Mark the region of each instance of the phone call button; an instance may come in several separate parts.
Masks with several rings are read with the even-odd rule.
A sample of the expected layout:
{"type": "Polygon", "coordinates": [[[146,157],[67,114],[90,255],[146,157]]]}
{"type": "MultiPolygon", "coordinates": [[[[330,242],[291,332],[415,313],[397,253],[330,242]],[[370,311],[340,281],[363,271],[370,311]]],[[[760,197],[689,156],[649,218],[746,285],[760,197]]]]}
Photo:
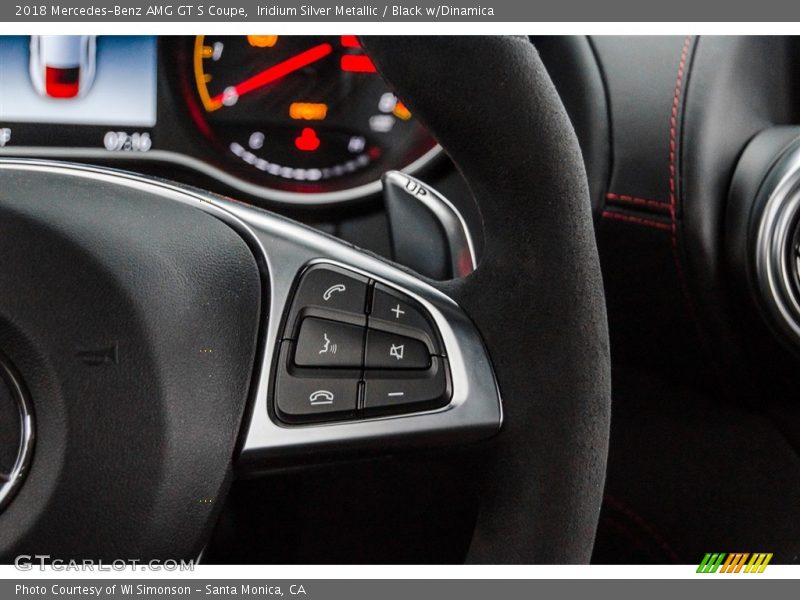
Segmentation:
{"type": "Polygon", "coordinates": [[[364,315],[368,280],[360,275],[331,266],[312,266],[304,275],[300,283],[294,303],[296,307],[313,307],[355,314],[364,315]]]}

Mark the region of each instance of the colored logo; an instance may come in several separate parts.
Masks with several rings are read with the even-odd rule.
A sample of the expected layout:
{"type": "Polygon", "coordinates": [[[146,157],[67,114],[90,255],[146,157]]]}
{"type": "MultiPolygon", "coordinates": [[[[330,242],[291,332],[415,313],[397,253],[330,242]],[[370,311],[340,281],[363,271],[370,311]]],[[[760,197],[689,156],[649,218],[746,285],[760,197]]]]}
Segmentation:
{"type": "Polygon", "coordinates": [[[702,561],[695,572],[700,573],[718,573],[722,574],[739,573],[763,573],[773,556],[773,553],[706,553],[702,561]]]}

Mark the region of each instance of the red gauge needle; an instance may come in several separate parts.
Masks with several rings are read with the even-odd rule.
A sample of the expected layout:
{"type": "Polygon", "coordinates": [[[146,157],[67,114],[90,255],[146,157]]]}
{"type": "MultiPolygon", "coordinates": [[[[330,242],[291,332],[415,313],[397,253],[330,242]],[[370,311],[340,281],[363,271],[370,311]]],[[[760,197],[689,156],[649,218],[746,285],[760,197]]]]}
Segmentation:
{"type": "Polygon", "coordinates": [[[221,93],[211,99],[212,103],[220,105],[225,104],[234,104],[239,97],[262,87],[293,72],[301,69],[322,59],[334,50],[330,43],[323,43],[298,54],[270,67],[248,79],[234,86],[228,87],[221,93]]]}

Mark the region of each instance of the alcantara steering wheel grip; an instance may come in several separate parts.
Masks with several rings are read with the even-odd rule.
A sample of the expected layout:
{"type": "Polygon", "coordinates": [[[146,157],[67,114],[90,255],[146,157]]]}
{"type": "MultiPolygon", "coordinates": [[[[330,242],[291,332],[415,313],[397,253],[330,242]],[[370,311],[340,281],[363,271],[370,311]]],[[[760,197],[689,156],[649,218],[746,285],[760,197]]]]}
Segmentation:
{"type": "Polygon", "coordinates": [[[383,75],[395,86],[399,96],[432,131],[466,179],[479,206],[484,225],[485,251],[477,270],[465,279],[434,284],[458,302],[479,328],[494,366],[504,404],[504,425],[487,460],[483,503],[468,560],[472,562],[579,563],[590,560],[603,492],[610,423],[610,359],[604,294],[591,214],[585,169],[575,133],[558,95],[533,45],[523,37],[412,37],[365,37],[364,43],[383,75]]]}

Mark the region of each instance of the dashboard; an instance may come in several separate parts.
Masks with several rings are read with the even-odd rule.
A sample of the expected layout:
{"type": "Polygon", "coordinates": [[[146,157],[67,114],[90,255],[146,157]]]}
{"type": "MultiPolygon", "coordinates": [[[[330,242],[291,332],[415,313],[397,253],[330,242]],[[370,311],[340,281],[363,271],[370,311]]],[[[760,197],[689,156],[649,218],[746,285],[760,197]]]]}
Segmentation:
{"type": "Polygon", "coordinates": [[[314,206],[337,204],[374,196],[380,189],[380,176],[393,168],[413,174],[441,160],[442,151],[433,138],[376,72],[375,67],[355,36],[197,36],[0,36],[0,155],[39,157],[112,164],[205,187],[257,203],[314,206]]]}

